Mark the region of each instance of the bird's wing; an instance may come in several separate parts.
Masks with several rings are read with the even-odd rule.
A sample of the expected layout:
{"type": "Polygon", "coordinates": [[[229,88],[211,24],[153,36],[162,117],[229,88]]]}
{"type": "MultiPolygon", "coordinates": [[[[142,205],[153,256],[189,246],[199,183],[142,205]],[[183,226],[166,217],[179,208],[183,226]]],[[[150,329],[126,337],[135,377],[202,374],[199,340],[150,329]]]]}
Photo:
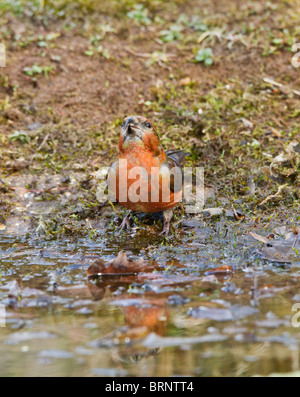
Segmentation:
{"type": "Polygon", "coordinates": [[[181,163],[182,163],[186,156],[189,156],[189,153],[185,152],[182,150],[169,150],[165,152],[168,158],[166,164],[170,172],[172,170],[170,174],[170,178],[169,187],[171,191],[175,193],[179,192],[182,188],[183,182],[183,172],[181,167],[181,163]]]}
{"type": "Polygon", "coordinates": [[[189,153],[185,152],[182,150],[167,150],[169,151],[165,151],[166,155],[170,158],[174,160],[178,165],[180,165],[187,155],[188,157],[189,155],[189,153]]]}
{"type": "Polygon", "coordinates": [[[173,193],[178,193],[181,189],[182,191],[183,179],[183,172],[181,166],[174,160],[170,157],[169,157],[165,163],[161,166],[160,173],[162,174],[163,178],[168,178],[169,188],[173,193]]]}

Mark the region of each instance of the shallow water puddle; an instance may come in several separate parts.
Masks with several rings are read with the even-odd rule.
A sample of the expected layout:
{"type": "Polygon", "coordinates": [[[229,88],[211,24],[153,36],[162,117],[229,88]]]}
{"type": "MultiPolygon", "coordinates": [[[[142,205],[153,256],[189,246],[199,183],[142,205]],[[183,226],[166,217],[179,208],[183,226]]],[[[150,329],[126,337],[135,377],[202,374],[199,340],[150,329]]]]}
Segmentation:
{"type": "MultiPolygon", "coordinates": [[[[246,230],[234,239],[230,232],[226,236],[199,228],[191,233],[190,227],[182,230],[179,238],[159,239],[153,230],[134,230],[129,234],[116,237],[110,228],[96,240],[86,238],[49,240],[32,235],[14,236],[0,235],[0,267],[1,271],[0,302],[5,308],[5,326],[0,328],[0,363],[2,375],[41,376],[155,376],[188,375],[198,376],[270,374],[274,372],[290,372],[299,370],[299,344],[300,338],[297,318],[292,306],[299,301],[299,263],[289,264],[272,263],[257,259],[255,252],[258,246],[248,235],[246,230]],[[104,262],[110,264],[122,249],[127,254],[131,264],[143,257],[143,266],[135,273],[105,274],[95,277],[87,277],[87,269],[99,258],[104,260],[100,262],[102,271],[104,262]]],[[[114,267],[106,267],[111,272],[114,267]]]]}

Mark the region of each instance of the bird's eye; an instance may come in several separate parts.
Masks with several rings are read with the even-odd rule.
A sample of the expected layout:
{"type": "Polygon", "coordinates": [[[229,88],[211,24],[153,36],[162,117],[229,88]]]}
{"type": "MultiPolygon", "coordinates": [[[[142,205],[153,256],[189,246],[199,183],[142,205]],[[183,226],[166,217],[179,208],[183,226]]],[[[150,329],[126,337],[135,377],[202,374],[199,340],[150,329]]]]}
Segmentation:
{"type": "Polygon", "coordinates": [[[146,123],[145,121],[145,126],[150,129],[151,128],[151,124],[147,121],[146,123]]]}

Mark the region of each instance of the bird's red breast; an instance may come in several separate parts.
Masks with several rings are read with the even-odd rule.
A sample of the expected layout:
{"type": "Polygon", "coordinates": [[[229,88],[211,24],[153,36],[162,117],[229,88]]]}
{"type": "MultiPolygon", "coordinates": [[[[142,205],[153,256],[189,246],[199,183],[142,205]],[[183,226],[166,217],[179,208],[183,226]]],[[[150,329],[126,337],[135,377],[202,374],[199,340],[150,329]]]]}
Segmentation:
{"type": "Polygon", "coordinates": [[[119,154],[118,159],[111,167],[109,175],[109,184],[120,204],[131,210],[149,213],[164,211],[172,208],[181,200],[182,194],[182,188],[180,184],[174,188],[174,176],[179,178],[176,180],[182,181],[182,171],[180,165],[164,151],[155,128],[150,121],[143,117],[139,116],[131,116],[126,118],[123,123],[119,141],[119,154]],[[110,182],[115,178],[115,184],[110,182]]]}

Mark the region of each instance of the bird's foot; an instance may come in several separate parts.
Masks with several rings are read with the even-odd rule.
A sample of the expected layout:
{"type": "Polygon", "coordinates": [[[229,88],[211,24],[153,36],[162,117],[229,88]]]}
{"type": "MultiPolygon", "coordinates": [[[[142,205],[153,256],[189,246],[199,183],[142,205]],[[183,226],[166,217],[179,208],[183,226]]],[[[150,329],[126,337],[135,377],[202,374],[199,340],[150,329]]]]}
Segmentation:
{"type": "Polygon", "coordinates": [[[131,213],[131,210],[128,211],[128,212],[123,219],[123,220],[119,228],[118,234],[119,234],[125,229],[130,230],[130,223],[129,219],[128,219],[131,213]]]}
{"type": "Polygon", "coordinates": [[[173,214],[172,210],[167,210],[163,212],[164,222],[164,226],[162,232],[159,234],[165,236],[169,235],[170,227],[170,223],[173,216],[173,214]]]}
{"type": "Polygon", "coordinates": [[[165,236],[169,235],[170,229],[170,222],[165,222],[162,232],[161,231],[160,235],[165,236]]]}

